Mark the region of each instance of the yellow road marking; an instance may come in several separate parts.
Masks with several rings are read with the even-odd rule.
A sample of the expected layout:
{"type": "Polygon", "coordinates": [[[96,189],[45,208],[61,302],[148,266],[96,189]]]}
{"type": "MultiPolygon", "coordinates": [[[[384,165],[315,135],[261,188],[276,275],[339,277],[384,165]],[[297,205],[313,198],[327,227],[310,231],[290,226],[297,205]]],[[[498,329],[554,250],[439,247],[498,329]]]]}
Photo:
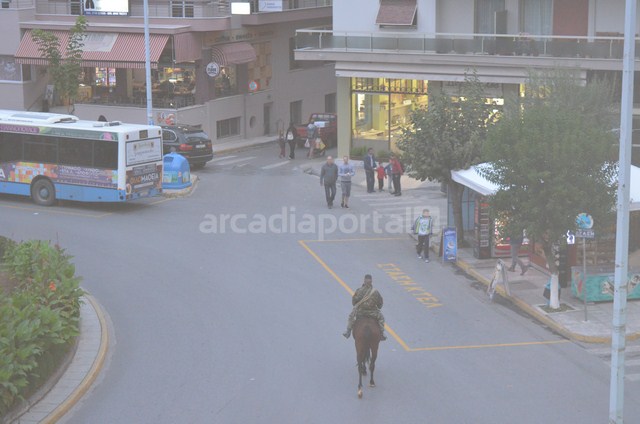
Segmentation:
{"type": "Polygon", "coordinates": [[[57,214],[66,215],[81,216],[99,219],[109,215],[113,215],[113,212],[109,212],[95,215],[94,214],[69,211],[53,209],[47,208],[48,209],[31,207],[0,204],[0,208],[7,208],[21,210],[27,210],[27,211],[57,214]]]}
{"type": "MultiPolygon", "coordinates": [[[[413,348],[408,345],[389,325],[385,324],[385,329],[402,347],[406,352],[433,351],[469,349],[478,349],[508,347],[516,347],[540,345],[545,345],[566,343],[570,340],[557,340],[524,342],[504,343],[492,344],[464,345],[452,346],[440,346],[413,348]]],[[[392,240],[397,240],[402,238],[364,238],[360,239],[348,239],[326,240],[298,240],[299,244],[352,296],[354,292],[320,257],[320,256],[311,249],[307,243],[316,242],[349,241],[369,241],[392,240]]]]}

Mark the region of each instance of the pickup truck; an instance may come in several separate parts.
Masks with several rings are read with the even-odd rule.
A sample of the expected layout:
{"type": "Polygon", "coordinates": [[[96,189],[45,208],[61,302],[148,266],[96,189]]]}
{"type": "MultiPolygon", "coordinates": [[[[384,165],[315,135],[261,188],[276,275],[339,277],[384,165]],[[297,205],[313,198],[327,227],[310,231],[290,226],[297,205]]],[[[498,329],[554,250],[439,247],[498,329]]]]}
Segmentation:
{"type": "Polygon", "coordinates": [[[307,135],[307,127],[309,120],[313,120],[314,124],[318,127],[318,134],[319,136],[327,147],[334,147],[337,143],[337,115],[333,113],[312,113],[307,121],[307,123],[296,125],[296,136],[300,145],[305,143],[307,135]]]}

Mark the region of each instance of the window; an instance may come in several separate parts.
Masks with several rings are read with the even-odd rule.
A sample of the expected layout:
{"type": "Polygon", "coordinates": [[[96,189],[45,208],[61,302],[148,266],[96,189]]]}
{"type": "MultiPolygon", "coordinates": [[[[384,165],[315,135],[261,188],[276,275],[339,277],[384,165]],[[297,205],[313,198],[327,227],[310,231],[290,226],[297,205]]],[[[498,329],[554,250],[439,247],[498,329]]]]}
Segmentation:
{"type": "Polygon", "coordinates": [[[240,134],[240,117],[237,117],[219,121],[216,122],[216,133],[218,139],[232,136],[240,134]]]}
{"type": "Polygon", "coordinates": [[[81,15],[82,8],[81,4],[82,4],[81,0],[69,0],[69,6],[70,14],[73,15],[81,15]]]}
{"type": "Polygon", "coordinates": [[[17,137],[11,134],[0,134],[0,163],[3,163],[21,160],[22,156],[22,144],[21,140],[19,136],[17,137]]]}
{"type": "Polygon", "coordinates": [[[111,141],[94,141],[94,157],[93,166],[97,168],[118,169],[118,143],[111,141]]]}
{"type": "Polygon", "coordinates": [[[301,123],[303,122],[302,117],[302,100],[298,100],[290,103],[290,121],[294,123],[301,123]]]}
{"type": "Polygon", "coordinates": [[[176,135],[173,131],[165,129],[162,132],[162,137],[163,141],[169,141],[169,142],[178,140],[176,135]]]}
{"type": "Polygon", "coordinates": [[[552,35],[552,22],[553,0],[521,0],[521,24],[522,32],[533,35],[552,35]]]}
{"type": "Polygon", "coordinates": [[[57,140],[53,139],[45,139],[39,138],[38,141],[25,141],[24,146],[24,156],[23,160],[27,162],[44,163],[57,163],[57,140]]]}
{"type": "Polygon", "coordinates": [[[332,93],[325,95],[325,112],[332,113],[336,113],[336,93],[332,93]]]}
{"type": "Polygon", "coordinates": [[[22,81],[22,66],[16,63],[14,57],[5,55],[0,55],[0,80],[7,81],[22,81]]]}
{"type": "Polygon", "coordinates": [[[59,156],[58,161],[59,164],[74,166],[80,166],[91,167],[93,160],[93,142],[78,139],[68,138],[60,138],[58,141],[59,156]]]}
{"type": "Polygon", "coordinates": [[[194,6],[193,2],[189,1],[176,1],[171,1],[171,17],[187,17],[191,18],[194,17],[194,6]]]}
{"type": "Polygon", "coordinates": [[[10,4],[10,0],[2,0],[1,4],[2,8],[9,8],[10,4]]]}
{"type": "Polygon", "coordinates": [[[492,34],[496,33],[495,26],[495,13],[505,10],[505,0],[476,0],[475,5],[476,33],[485,34],[492,34]]]}

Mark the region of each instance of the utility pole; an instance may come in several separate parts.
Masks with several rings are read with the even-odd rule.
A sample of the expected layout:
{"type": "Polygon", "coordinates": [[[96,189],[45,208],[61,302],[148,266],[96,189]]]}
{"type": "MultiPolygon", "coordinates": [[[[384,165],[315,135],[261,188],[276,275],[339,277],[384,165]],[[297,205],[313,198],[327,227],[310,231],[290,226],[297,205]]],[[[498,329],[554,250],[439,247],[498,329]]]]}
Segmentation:
{"type": "Polygon", "coordinates": [[[146,101],[147,125],[153,125],[152,98],[151,73],[150,52],[149,18],[148,13],[148,0],[143,0],[144,28],[145,52],[145,67],[146,89],[146,101]]]}
{"type": "Polygon", "coordinates": [[[615,260],[613,320],[609,417],[609,424],[623,424],[626,327],[626,319],[628,264],[629,209],[630,205],[630,168],[632,137],[632,122],[635,56],[636,10],[636,0],[626,0],[625,13],[623,66],[621,108],[618,174],[616,241],[615,260]]]}

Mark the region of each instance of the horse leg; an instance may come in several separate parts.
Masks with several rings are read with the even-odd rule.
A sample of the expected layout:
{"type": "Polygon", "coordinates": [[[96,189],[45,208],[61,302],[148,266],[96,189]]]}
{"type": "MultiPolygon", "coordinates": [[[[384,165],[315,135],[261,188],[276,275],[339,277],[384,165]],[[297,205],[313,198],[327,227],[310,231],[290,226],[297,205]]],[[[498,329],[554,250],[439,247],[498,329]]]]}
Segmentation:
{"type": "Polygon", "coordinates": [[[363,374],[362,369],[364,368],[366,372],[366,367],[364,363],[359,361],[358,366],[359,382],[358,386],[358,390],[357,395],[358,393],[358,398],[362,398],[363,394],[362,385],[362,376],[363,374]]]}
{"type": "Polygon", "coordinates": [[[371,373],[370,380],[370,387],[375,387],[374,376],[375,364],[377,357],[377,346],[373,345],[375,346],[371,349],[370,368],[370,375],[371,373]]]}

